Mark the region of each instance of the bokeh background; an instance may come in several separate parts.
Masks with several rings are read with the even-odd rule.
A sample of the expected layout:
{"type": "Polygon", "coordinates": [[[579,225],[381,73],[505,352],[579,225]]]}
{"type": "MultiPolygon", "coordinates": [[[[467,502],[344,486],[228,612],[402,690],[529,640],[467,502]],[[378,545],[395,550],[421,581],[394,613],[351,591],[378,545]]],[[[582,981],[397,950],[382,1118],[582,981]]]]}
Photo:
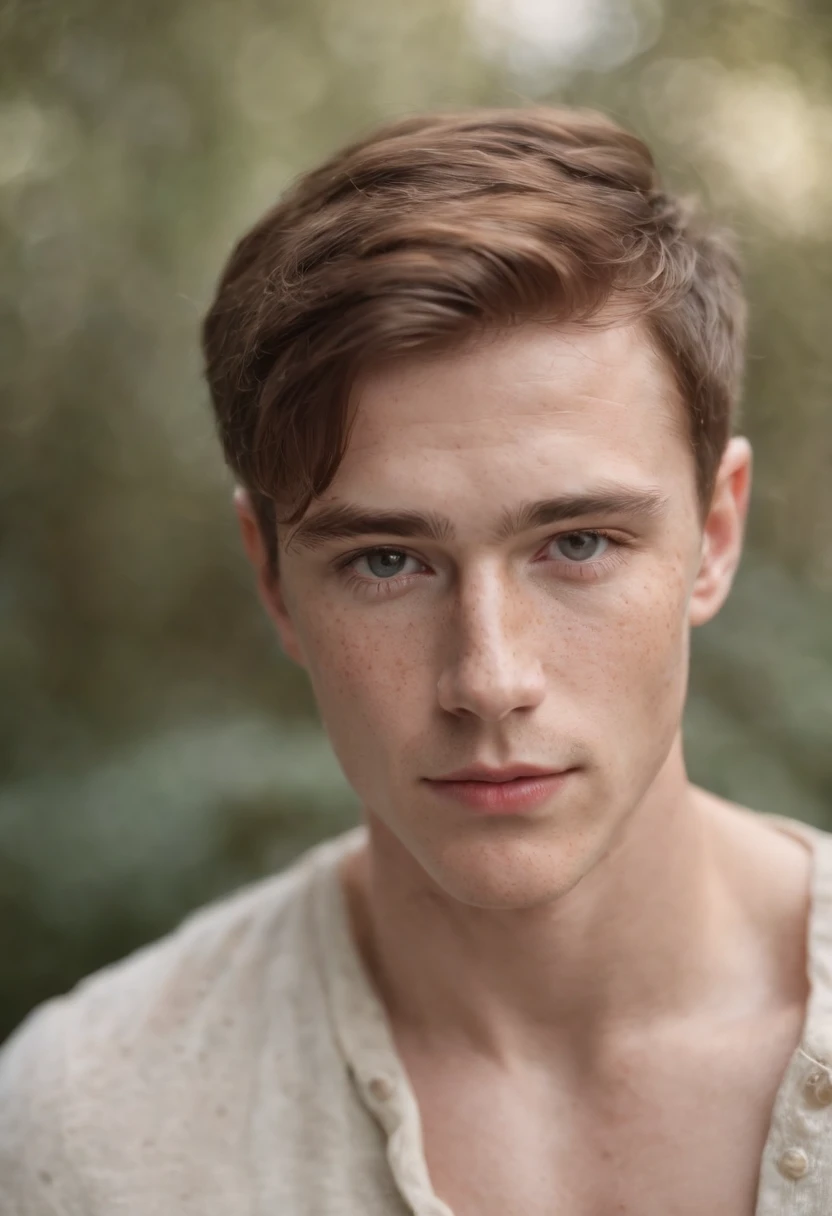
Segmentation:
{"type": "Polygon", "coordinates": [[[305,677],[282,659],[244,567],[230,508],[231,483],[214,437],[198,355],[198,324],[230,244],[298,172],[380,119],[427,107],[557,100],[600,106],[650,141],[672,186],[696,191],[740,232],[754,319],[743,426],[756,450],[756,485],[746,553],[732,599],[715,622],[695,634],[686,737],[691,777],[740,802],[832,827],[832,10],[828,0],[325,0],[4,0],[0,7],[0,990],[0,1038],[37,1002],[166,930],[194,906],[283,864],[309,844],[353,821],[357,810],[318,727],[305,677]]]}

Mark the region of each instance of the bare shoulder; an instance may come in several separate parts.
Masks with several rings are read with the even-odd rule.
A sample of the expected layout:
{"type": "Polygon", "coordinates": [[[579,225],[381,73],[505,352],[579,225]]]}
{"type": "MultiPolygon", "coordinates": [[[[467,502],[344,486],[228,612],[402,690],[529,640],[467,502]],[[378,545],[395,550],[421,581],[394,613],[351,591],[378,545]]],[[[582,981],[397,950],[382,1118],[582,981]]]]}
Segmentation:
{"type": "Polygon", "coordinates": [[[702,811],[717,829],[727,847],[737,848],[750,859],[762,864],[768,862],[779,872],[791,870],[805,878],[811,868],[812,852],[812,839],[819,831],[787,816],[770,815],[721,797],[698,786],[693,786],[694,797],[702,811]]]}
{"type": "Polygon", "coordinates": [[[832,841],[826,834],[787,817],[771,816],[722,798],[695,786],[694,794],[702,811],[713,827],[714,847],[721,869],[737,898],[766,934],[780,941],[786,949],[804,941],[811,903],[815,850],[819,842],[832,841]]]}

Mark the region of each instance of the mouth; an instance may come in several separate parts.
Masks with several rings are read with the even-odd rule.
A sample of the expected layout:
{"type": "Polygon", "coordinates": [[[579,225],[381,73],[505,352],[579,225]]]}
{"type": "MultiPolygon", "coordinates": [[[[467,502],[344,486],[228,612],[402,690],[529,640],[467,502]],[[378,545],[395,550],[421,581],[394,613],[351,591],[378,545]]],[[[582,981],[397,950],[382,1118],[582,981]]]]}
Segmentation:
{"type": "Polygon", "coordinates": [[[555,769],[524,765],[517,765],[500,769],[477,766],[461,769],[435,779],[426,779],[426,783],[436,795],[485,814],[500,815],[521,813],[541,807],[557,794],[577,769],[555,769]]]}
{"type": "Polygon", "coordinates": [[[502,783],[520,779],[529,779],[543,777],[557,776],[570,770],[524,764],[517,764],[500,768],[495,768],[478,764],[452,771],[432,780],[442,782],[474,781],[479,782],[502,783]]]}

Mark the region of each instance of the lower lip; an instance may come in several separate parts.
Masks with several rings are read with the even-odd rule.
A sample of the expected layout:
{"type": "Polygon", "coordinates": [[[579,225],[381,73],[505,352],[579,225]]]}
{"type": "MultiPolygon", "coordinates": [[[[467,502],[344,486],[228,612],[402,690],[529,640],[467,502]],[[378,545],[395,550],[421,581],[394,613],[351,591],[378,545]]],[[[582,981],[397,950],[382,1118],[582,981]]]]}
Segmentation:
{"type": "Polygon", "coordinates": [[[484,815],[504,815],[520,813],[533,809],[543,804],[559,791],[574,770],[568,770],[561,773],[520,778],[503,782],[471,781],[430,781],[430,785],[439,794],[464,804],[484,815]]]}

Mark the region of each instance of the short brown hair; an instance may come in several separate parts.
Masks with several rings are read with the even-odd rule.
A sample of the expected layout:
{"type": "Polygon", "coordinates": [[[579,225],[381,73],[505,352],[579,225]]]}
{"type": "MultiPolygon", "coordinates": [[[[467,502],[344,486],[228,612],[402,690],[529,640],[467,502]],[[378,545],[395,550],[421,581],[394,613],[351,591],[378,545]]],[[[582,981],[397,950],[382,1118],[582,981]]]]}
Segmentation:
{"type": "Polygon", "coordinates": [[[276,522],[295,523],[332,481],[348,441],[350,391],[360,371],[396,355],[459,342],[479,331],[532,319],[590,320],[613,298],[626,301],[671,365],[686,409],[701,509],[710,502],[719,461],[728,441],[741,386],[746,311],[731,237],[701,222],[693,205],[662,190],[652,155],[642,141],[599,113],[537,106],[422,115],[387,124],[301,177],[234,248],[202,328],[207,375],[226,461],[252,497],[273,566],[277,555],[276,522]]]}

